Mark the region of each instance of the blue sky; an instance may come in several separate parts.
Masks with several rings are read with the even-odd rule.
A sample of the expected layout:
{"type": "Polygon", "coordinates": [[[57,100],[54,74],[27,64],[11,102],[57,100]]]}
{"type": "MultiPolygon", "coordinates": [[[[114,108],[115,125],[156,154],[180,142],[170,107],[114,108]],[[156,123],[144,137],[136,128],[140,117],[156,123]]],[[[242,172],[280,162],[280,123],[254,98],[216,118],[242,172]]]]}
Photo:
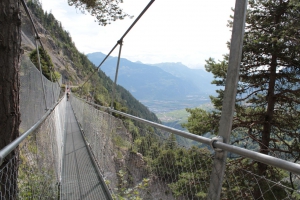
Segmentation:
{"type": "MultiPolygon", "coordinates": [[[[227,24],[230,15],[234,15],[231,9],[235,4],[235,0],[211,0],[207,1],[201,0],[156,0],[140,20],[127,35],[124,40],[124,45],[122,48],[122,57],[126,58],[132,61],[140,61],[144,63],[177,62],[181,62],[191,68],[201,67],[205,64],[205,60],[211,57],[218,59],[222,59],[222,55],[228,53],[226,42],[230,40],[231,34],[227,24]]],[[[106,54],[108,53],[136,18],[118,21],[105,27],[101,27],[96,23],[94,18],[87,13],[83,14],[78,10],[68,5],[67,0],[41,0],[43,9],[53,13],[57,20],[61,21],[65,29],[69,31],[78,49],[85,54],[99,51],[106,54]]],[[[124,0],[124,3],[120,4],[124,11],[137,17],[139,14],[149,2],[149,0],[124,0]]],[[[117,56],[118,50],[114,50],[113,56],[117,56]]]]}

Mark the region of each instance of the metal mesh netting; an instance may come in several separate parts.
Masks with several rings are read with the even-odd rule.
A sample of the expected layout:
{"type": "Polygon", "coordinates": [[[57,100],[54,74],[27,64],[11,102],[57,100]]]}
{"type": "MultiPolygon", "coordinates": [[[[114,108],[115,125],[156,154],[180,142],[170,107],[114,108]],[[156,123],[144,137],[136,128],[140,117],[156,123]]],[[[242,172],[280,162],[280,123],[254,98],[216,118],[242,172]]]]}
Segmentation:
{"type": "Polygon", "coordinates": [[[254,161],[244,158],[240,158],[240,159],[228,162],[225,176],[222,189],[221,199],[243,199],[250,200],[254,199],[267,200],[278,199],[276,200],[290,199],[295,200],[300,199],[299,184],[299,176],[295,175],[291,175],[288,171],[283,170],[269,166],[271,173],[264,176],[257,175],[255,170],[254,161]],[[253,164],[252,169],[247,169],[245,160],[248,160],[248,164],[253,164]],[[243,161],[244,159],[244,164],[241,164],[243,161]]]}
{"type": "MultiPolygon", "coordinates": [[[[131,121],[123,117],[115,118],[104,110],[102,111],[72,96],[71,102],[79,122],[84,132],[85,138],[88,142],[98,163],[106,183],[111,190],[115,197],[129,198],[133,196],[138,196],[145,199],[206,199],[210,182],[210,174],[213,167],[213,161],[214,155],[212,150],[207,146],[183,138],[152,127],[139,128],[131,121]]],[[[240,157],[236,157],[228,160],[222,188],[221,199],[299,199],[299,176],[292,175],[287,171],[268,166],[272,173],[265,176],[258,176],[255,171],[257,163],[250,159],[240,157]]]]}
{"type": "Polygon", "coordinates": [[[45,94],[44,96],[42,85],[41,76],[39,71],[33,64],[27,56],[23,55],[21,61],[20,84],[20,107],[21,117],[20,134],[26,131],[40,119],[46,111],[46,109],[50,108],[55,104],[59,97],[60,93],[60,88],[58,83],[53,83],[43,76],[42,77],[44,83],[45,89],[45,94]],[[46,99],[46,104],[44,103],[46,99]]]}
{"type": "Polygon", "coordinates": [[[59,185],[61,173],[62,140],[62,134],[64,130],[65,100],[63,100],[35,133],[20,145],[20,153],[19,158],[20,160],[18,182],[19,196],[22,199],[57,199],[59,194],[59,185]]]}
{"type": "Polygon", "coordinates": [[[101,171],[106,183],[116,198],[127,198],[139,196],[143,199],[195,199],[205,195],[209,186],[209,179],[211,170],[212,158],[210,151],[206,147],[200,148],[195,147],[187,148],[182,145],[177,144],[176,140],[182,140],[182,143],[188,142],[184,138],[150,127],[143,129],[138,128],[129,120],[125,119],[121,120],[105,112],[98,110],[72,96],[71,100],[72,106],[84,132],[85,138],[88,142],[99,165],[101,171]],[[173,193],[176,189],[178,193],[173,193]]]}
{"type": "MultiPolygon", "coordinates": [[[[65,98],[60,103],[36,131],[33,132],[19,145],[15,155],[8,160],[5,157],[4,164],[0,170],[1,190],[0,199],[56,199],[58,195],[58,184],[60,180],[61,169],[62,141],[62,135],[64,130],[65,120],[65,98]]],[[[22,55],[20,74],[20,107],[21,117],[20,134],[22,134],[34,125],[46,112],[46,105],[44,101],[44,95],[42,87],[40,72],[31,62],[28,57],[22,55]]],[[[60,91],[59,85],[48,80],[42,76],[45,87],[45,94],[48,109],[54,106],[59,97],[60,91]]]]}
{"type": "Polygon", "coordinates": [[[81,132],[78,125],[73,112],[69,103],[67,103],[66,110],[66,128],[64,140],[64,147],[61,182],[60,199],[109,199],[109,191],[104,186],[99,173],[98,168],[95,164],[93,159],[90,155],[89,149],[86,144],[84,140],[81,132]]]}
{"type": "Polygon", "coordinates": [[[1,184],[1,190],[0,199],[15,199],[16,197],[19,199],[57,199],[59,194],[59,186],[61,170],[62,142],[62,134],[64,130],[65,102],[64,98],[59,105],[55,109],[47,118],[38,129],[29,135],[19,146],[19,152],[11,160],[7,161],[7,164],[0,169],[1,184]],[[14,166],[18,166],[18,171],[14,166]],[[17,181],[17,185],[13,184],[17,181]]]}

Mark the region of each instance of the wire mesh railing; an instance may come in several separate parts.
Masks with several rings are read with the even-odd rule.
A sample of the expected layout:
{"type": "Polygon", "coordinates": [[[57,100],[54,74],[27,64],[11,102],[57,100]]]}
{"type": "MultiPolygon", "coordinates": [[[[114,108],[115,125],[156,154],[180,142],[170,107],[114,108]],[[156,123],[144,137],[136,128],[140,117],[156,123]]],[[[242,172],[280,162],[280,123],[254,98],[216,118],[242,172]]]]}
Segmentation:
{"type": "Polygon", "coordinates": [[[15,156],[9,160],[5,160],[5,163],[0,170],[1,183],[0,181],[1,188],[0,199],[57,199],[59,195],[59,186],[61,170],[61,154],[62,136],[61,134],[64,128],[64,123],[60,123],[65,120],[60,118],[64,116],[63,112],[65,109],[65,100],[62,101],[40,126],[21,142],[18,147],[18,150],[15,156]]]}
{"type": "MultiPolygon", "coordinates": [[[[38,70],[25,58],[23,58],[21,70],[21,104],[20,109],[22,113],[22,119],[24,119],[20,128],[20,134],[23,134],[8,146],[0,151],[1,156],[0,181],[1,188],[0,193],[0,199],[57,199],[59,195],[59,186],[61,170],[62,142],[62,133],[64,132],[65,102],[65,98],[61,100],[59,104],[52,98],[53,94],[49,95],[49,104],[52,100],[52,105],[46,113],[45,104],[39,104],[38,98],[42,96],[41,84],[37,81],[41,79],[35,74],[39,74],[38,70]],[[6,153],[15,149],[15,155],[6,159],[6,153]],[[22,90],[24,86],[27,90],[22,90]]],[[[56,88],[55,97],[58,98],[60,88],[56,88]]],[[[48,82],[49,86],[50,86],[55,83],[48,82]]]]}
{"type": "Polygon", "coordinates": [[[64,130],[65,102],[65,98],[61,102],[36,131],[35,131],[20,144],[19,148],[18,163],[19,161],[18,184],[18,197],[21,199],[59,199],[59,192],[61,173],[62,150],[63,138],[62,134],[64,130]]]}
{"type": "MultiPolygon", "coordinates": [[[[129,198],[133,196],[145,199],[204,199],[209,198],[208,194],[208,190],[210,183],[210,177],[213,167],[214,151],[209,145],[190,140],[175,134],[172,130],[168,131],[151,125],[143,128],[138,128],[133,121],[121,115],[117,111],[118,119],[108,113],[112,110],[100,106],[90,105],[75,97],[71,97],[71,103],[83,131],[86,139],[97,161],[105,182],[112,192],[115,198],[129,198]]],[[[228,158],[221,194],[221,199],[300,199],[299,186],[299,175],[276,167],[268,166],[270,174],[263,176],[257,174],[257,162],[249,158],[241,156],[236,156],[232,158],[228,158]]]]}
{"type": "Polygon", "coordinates": [[[20,105],[21,119],[20,132],[23,133],[31,127],[45,114],[46,110],[50,108],[55,104],[59,97],[60,93],[60,88],[58,83],[53,83],[43,76],[42,77],[44,83],[45,89],[45,97],[42,89],[41,76],[39,71],[30,60],[27,56],[23,55],[21,60],[20,87],[20,105]],[[45,98],[46,96],[47,109],[44,102],[45,98]]]}

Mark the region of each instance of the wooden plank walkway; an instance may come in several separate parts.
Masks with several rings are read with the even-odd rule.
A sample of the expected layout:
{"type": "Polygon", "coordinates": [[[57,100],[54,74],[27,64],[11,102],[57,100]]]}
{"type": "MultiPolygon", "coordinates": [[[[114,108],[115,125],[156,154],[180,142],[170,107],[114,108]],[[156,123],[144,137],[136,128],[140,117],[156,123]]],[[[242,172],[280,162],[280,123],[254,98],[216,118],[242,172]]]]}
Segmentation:
{"type": "Polygon", "coordinates": [[[110,199],[106,191],[104,187],[90,155],[87,148],[71,107],[70,102],[67,102],[66,109],[66,128],[64,144],[64,151],[62,175],[61,188],[61,192],[60,197],[64,200],[70,200],[95,199],[99,200],[110,199]]]}

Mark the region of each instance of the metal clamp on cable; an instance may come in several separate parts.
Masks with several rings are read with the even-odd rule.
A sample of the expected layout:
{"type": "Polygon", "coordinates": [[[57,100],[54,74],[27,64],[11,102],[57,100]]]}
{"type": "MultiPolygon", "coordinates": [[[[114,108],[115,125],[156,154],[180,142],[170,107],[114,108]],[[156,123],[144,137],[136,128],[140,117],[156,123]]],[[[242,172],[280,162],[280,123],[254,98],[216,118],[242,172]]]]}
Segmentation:
{"type": "Polygon", "coordinates": [[[216,151],[221,152],[219,151],[223,151],[223,150],[219,148],[215,148],[214,145],[215,142],[222,142],[223,144],[223,137],[221,136],[217,136],[212,138],[210,146],[216,151]]]}
{"type": "Polygon", "coordinates": [[[121,39],[117,41],[117,44],[123,45],[123,40],[121,39]]]}

